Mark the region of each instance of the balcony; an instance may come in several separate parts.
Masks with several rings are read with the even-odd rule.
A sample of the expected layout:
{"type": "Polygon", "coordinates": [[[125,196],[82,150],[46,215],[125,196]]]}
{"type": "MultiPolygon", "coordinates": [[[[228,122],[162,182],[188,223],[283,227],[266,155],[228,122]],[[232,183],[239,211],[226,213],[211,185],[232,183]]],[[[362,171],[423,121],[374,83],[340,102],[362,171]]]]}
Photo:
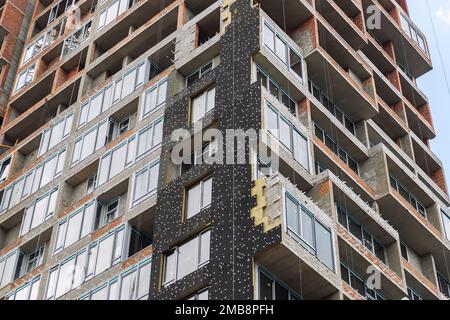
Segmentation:
{"type": "Polygon", "coordinates": [[[335,1],[315,0],[316,7],[319,12],[333,27],[345,40],[353,49],[357,50],[361,49],[367,45],[367,41],[361,4],[356,1],[348,0],[343,1],[339,0],[335,1]]]}
{"type": "MultiPolygon", "coordinates": [[[[398,4],[394,1],[362,0],[364,12],[367,12],[367,8],[372,5],[376,5],[381,12],[381,28],[370,30],[380,42],[385,43],[389,41],[393,43],[396,60],[402,65],[408,66],[413,77],[417,78],[431,70],[432,66],[427,47],[425,37],[422,36],[421,46],[417,37],[414,41],[410,33],[403,31],[401,17],[404,16],[401,12],[402,10],[398,4]]],[[[408,17],[406,20],[408,26],[413,25],[408,17]]],[[[369,18],[368,13],[365,18],[369,18]]]]}
{"type": "Polygon", "coordinates": [[[436,206],[435,201],[430,192],[427,192],[427,187],[390,151],[385,146],[379,145],[371,150],[371,158],[366,162],[365,166],[369,166],[373,169],[362,176],[371,186],[374,190],[380,213],[384,218],[390,221],[402,236],[404,241],[420,255],[432,253],[438,265],[444,260],[443,251],[448,250],[443,241],[443,235],[440,229],[439,211],[436,206]]]}
{"type": "Polygon", "coordinates": [[[276,172],[271,176],[256,181],[252,193],[256,198],[257,206],[251,210],[251,215],[254,219],[255,226],[267,232],[281,233],[281,242],[257,254],[255,258],[255,262],[269,271],[293,290],[304,299],[335,299],[337,295],[340,281],[336,269],[336,261],[337,253],[334,246],[335,240],[334,224],[330,218],[287,180],[276,172]],[[315,236],[315,241],[311,237],[315,236]]]}

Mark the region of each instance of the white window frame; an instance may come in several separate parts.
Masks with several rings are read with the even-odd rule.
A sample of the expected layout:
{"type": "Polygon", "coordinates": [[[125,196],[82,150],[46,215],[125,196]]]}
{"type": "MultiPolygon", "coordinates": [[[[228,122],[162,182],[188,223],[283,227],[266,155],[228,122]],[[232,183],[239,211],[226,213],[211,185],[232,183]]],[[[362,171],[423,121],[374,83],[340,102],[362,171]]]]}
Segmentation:
{"type": "Polygon", "coordinates": [[[133,174],[133,178],[131,179],[132,187],[132,191],[130,199],[130,208],[135,206],[144,201],[156,193],[158,188],[159,174],[159,166],[160,164],[159,159],[142,168],[133,174]],[[137,189],[136,183],[138,175],[145,175],[144,182],[147,188],[139,198],[135,198],[135,194],[137,189]],[[151,169],[158,166],[158,171],[156,177],[156,188],[150,190],[148,189],[150,185],[152,180],[155,179],[151,174],[151,169]]]}
{"type": "Polygon", "coordinates": [[[29,84],[29,83],[33,82],[36,74],[36,62],[34,62],[34,63],[27,67],[27,68],[18,74],[17,78],[14,93],[17,93],[29,84]],[[21,77],[25,77],[22,84],[21,83],[21,77]]]}
{"type": "Polygon", "coordinates": [[[40,225],[49,219],[54,215],[56,211],[57,201],[59,193],[58,186],[42,196],[38,198],[31,204],[25,208],[20,230],[20,237],[26,234],[40,225]],[[46,203],[41,222],[39,222],[34,228],[33,225],[34,220],[36,213],[36,206],[41,200],[45,199],[46,203]],[[51,201],[53,196],[57,197],[55,198],[54,208],[51,208],[51,201]],[[24,223],[28,221],[30,224],[26,227],[24,223]],[[27,221],[27,216],[29,214],[32,216],[27,221]],[[32,212],[28,213],[28,210],[32,210],[32,212]]]}
{"type": "Polygon", "coordinates": [[[140,119],[144,119],[164,106],[166,102],[168,89],[168,79],[164,78],[148,89],[143,93],[141,106],[140,119]],[[148,112],[145,112],[147,103],[148,100],[152,101],[151,98],[152,93],[156,91],[155,105],[148,110],[148,112]],[[161,102],[160,99],[161,94],[163,96],[163,100],[161,102]]]}
{"type": "MultiPolygon", "coordinates": [[[[207,229],[202,231],[195,236],[179,245],[171,249],[164,254],[163,275],[163,285],[164,287],[176,282],[182,278],[178,278],[178,274],[179,254],[179,248],[184,245],[191,241],[197,241],[197,248],[195,253],[197,257],[197,264],[196,268],[193,272],[198,270],[209,263],[210,259],[210,250],[208,253],[208,259],[203,262],[200,261],[201,257],[201,240],[203,235],[209,233],[209,237],[210,241],[209,246],[209,250],[211,247],[211,229],[207,229]],[[173,271],[174,275],[174,279],[170,279],[166,280],[166,276],[165,272],[167,260],[168,255],[175,254],[174,269],[173,271]]],[[[188,273],[183,277],[187,276],[192,273],[188,273]]]]}
{"type": "Polygon", "coordinates": [[[56,238],[54,247],[53,251],[53,255],[57,254],[62,251],[72,246],[78,242],[83,238],[89,235],[94,231],[97,208],[98,202],[95,200],[84,205],[80,208],[70,213],[63,219],[58,223],[58,230],[56,234],[56,238]],[[68,245],[66,243],[67,238],[70,219],[71,219],[80,214],[82,215],[81,221],[79,227],[77,239],[72,243],[68,245]],[[91,224],[91,228],[87,229],[87,234],[83,234],[83,230],[85,226],[85,222],[87,225],[91,224]],[[88,217],[89,211],[86,211],[91,207],[93,207],[92,217],[88,217]],[[60,236],[61,231],[62,233],[61,244],[58,243],[60,236]]]}
{"type": "Polygon", "coordinates": [[[44,154],[49,150],[53,148],[63,141],[68,137],[72,130],[73,118],[73,113],[69,113],[65,118],[59,120],[53,124],[47,129],[43,133],[41,139],[38,155],[40,156],[44,154]],[[50,147],[50,142],[54,133],[53,131],[59,124],[63,123],[63,125],[60,136],[56,139],[58,142],[50,147]],[[48,139],[46,139],[46,134],[49,134],[48,139]]]}
{"type": "MultiPolygon", "coordinates": [[[[310,161],[311,161],[309,140],[307,135],[303,134],[301,130],[295,125],[280,113],[269,101],[265,100],[264,105],[265,106],[264,113],[264,125],[267,132],[280,142],[281,146],[288,152],[292,155],[295,160],[306,170],[310,172],[311,168],[310,161]],[[306,149],[302,151],[306,153],[306,163],[301,163],[300,160],[295,157],[296,153],[294,139],[294,132],[298,134],[306,143],[306,149]],[[283,121],[290,127],[289,133],[290,137],[290,147],[285,144],[281,139],[280,122],[283,121]],[[274,132],[268,128],[268,111],[270,110],[275,113],[277,117],[277,128],[274,132]]],[[[298,150],[301,155],[302,150],[298,150]]]]}
{"type": "MultiPolygon", "coordinates": [[[[16,205],[22,200],[35,193],[40,188],[45,187],[42,184],[43,170],[48,163],[56,158],[56,162],[54,166],[54,169],[51,180],[55,179],[62,174],[66,153],[66,147],[65,147],[50,156],[44,161],[34,168],[16,179],[7,186],[5,187],[0,204],[0,216],[5,211],[10,209],[16,205]],[[21,185],[20,193],[18,196],[18,202],[11,205],[13,189],[21,185]],[[62,164],[62,168],[60,168],[60,164],[62,164]],[[61,169],[61,171],[57,170],[61,169]]],[[[52,181],[49,181],[46,185],[52,181]]]]}
{"type": "Polygon", "coordinates": [[[204,90],[190,99],[191,101],[190,119],[190,123],[193,124],[202,121],[207,115],[212,113],[215,109],[216,91],[216,87],[217,86],[213,85],[204,90]],[[204,109],[198,114],[202,114],[201,115],[198,119],[193,119],[194,113],[194,102],[198,100],[196,99],[203,99],[202,105],[204,109]],[[213,100],[213,104],[211,107],[208,103],[208,98],[211,91],[214,91],[213,100]]]}
{"type": "Polygon", "coordinates": [[[187,220],[197,215],[203,211],[204,210],[211,207],[212,203],[213,185],[213,177],[214,176],[210,175],[191,185],[187,188],[185,190],[185,212],[184,219],[187,220]],[[200,200],[199,198],[200,204],[199,211],[197,212],[189,212],[189,205],[188,207],[189,199],[189,191],[199,186],[200,188],[200,200]],[[204,186],[207,181],[211,181],[210,199],[210,203],[205,203],[205,191],[204,186]]]}

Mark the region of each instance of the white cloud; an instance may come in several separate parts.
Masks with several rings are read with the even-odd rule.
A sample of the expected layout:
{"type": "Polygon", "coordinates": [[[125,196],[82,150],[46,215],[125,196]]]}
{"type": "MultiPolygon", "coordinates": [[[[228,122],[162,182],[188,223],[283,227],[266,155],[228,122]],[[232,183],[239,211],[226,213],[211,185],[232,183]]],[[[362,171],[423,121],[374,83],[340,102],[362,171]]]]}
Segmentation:
{"type": "Polygon", "coordinates": [[[437,17],[442,21],[450,25],[450,9],[446,8],[445,8],[442,6],[440,6],[436,13],[437,17]]]}

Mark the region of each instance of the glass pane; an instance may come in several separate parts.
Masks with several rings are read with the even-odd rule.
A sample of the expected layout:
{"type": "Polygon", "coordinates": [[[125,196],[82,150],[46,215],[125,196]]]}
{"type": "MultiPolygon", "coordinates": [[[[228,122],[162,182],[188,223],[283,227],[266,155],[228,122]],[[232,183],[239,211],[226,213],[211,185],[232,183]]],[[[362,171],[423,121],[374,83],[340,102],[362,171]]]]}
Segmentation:
{"type": "Polygon", "coordinates": [[[299,215],[297,211],[298,209],[297,204],[292,201],[289,197],[286,197],[286,213],[287,225],[288,229],[295,233],[295,234],[300,235],[299,222],[299,215]]]}
{"type": "Polygon", "coordinates": [[[308,147],[308,143],[306,139],[296,130],[293,130],[293,137],[294,153],[294,157],[305,169],[309,170],[309,162],[308,147]]]}
{"type": "Polygon", "coordinates": [[[290,126],[284,119],[280,118],[280,140],[283,144],[285,146],[289,149],[291,150],[292,148],[291,143],[290,126]]]}
{"type": "Polygon", "coordinates": [[[138,299],[144,297],[148,294],[150,286],[151,267],[151,263],[147,263],[146,265],[140,267],[139,274],[138,290],[137,297],[138,299]]]}
{"type": "Polygon", "coordinates": [[[166,101],[167,87],[167,81],[165,81],[159,85],[158,92],[157,105],[160,105],[166,101]]]}
{"type": "Polygon", "coordinates": [[[105,286],[99,290],[96,291],[92,293],[91,298],[91,300],[107,300],[108,296],[108,286],[105,286]]]}
{"type": "Polygon", "coordinates": [[[313,222],[313,218],[307,213],[302,209],[301,219],[302,229],[302,239],[312,247],[314,248],[314,232],[313,227],[314,229],[313,222]]]}
{"type": "Polygon", "coordinates": [[[121,97],[123,98],[127,96],[133,92],[135,87],[136,73],[136,69],[134,69],[134,70],[125,75],[123,79],[123,84],[122,95],[121,97]]]}
{"type": "Polygon", "coordinates": [[[158,184],[159,168],[159,163],[155,165],[153,165],[150,169],[150,178],[149,183],[148,192],[151,192],[156,189],[158,184]]]}
{"type": "Polygon", "coordinates": [[[278,118],[276,113],[271,108],[267,106],[266,109],[266,119],[265,123],[266,129],[276,137],[278,137],[278,118]]]}
{"type": "Polygon", "coordinates": [[[114,151],[113,150],[112,157],[112,161],[111,161],[114,165],[111,166],[111,168],[109,178],[111,178],[115,176],[124,170],[126,162],[126,144],[125,144],[114,151]]]}
{"type": "Polygon", "coordinates": [[[215,106],[215,86],[207,91],[206,104],[206,113],[207,113],[212,110],[215,106]]]}
{"type": "Polygon", "coordinates": [[[259,274],[259,300],[273,300],[272,281],[272,280],[265,275],[265,274],[260,271],[259,274]]]}
{"type": "Polygon", "coordinates": [[[83,224],[81,232],[81,238],[89,234],[93,229],[93,224],[95,212],[95,208],[96,206],[94,203],[89,205],[84,209],[84,215],[83,224]]]}
{"type": "Polygon", "coordinates": [[[151,111],[155,108],[156,108],[157,102],[157,89],[156,87],[146,92],[145,95],[144,111],[144,115],[148,114],[151,111]]]}
{"type": "Polygon", "coordinates": [[[199,239],[197,237],[182,245],[178,248],[179,254],[178,252],[177,275],[177,279],[180,279],[196,270],[198,266],[198,243],[199,239]]]}
{"type": "Polygon", "coordinates": [[[136,294],[137,288],[137,272],[136,270],[126,275],[122,278],[122,281],[120,293],[120,300],[133,300],[136,294]]]}
{"type": "Polygon", "coordinates": [[[332,240],[330,231],[323,226],[318,222],[316,220],[316,226],[315,230],[316,234],[316,245],[317,257],[326,265],[331,269],[334,270],[333,253],[332,248],[332,240]]]}
{"type": "Polygon", "coordinates": [[[96,140],[97,130],[94,129],[89,132],[84,136],[83,140],[83,144],[81,150],[81,155],[80,160],[86,159],[89,155],[93,154],[96,146],[96,140]]]}
{"type": "Polygon", "coordinates": [[[103,92],[94,97],[91,101],[90,103],[88,115],[87,120],[88,123],[90,121],[99,115],[101,111],[102,106],[103,92]]]}
{"type": "Polygon", "coordinates": [[[278,36],[276,36],[275,39],[276,42],[275,45],[276,46],[275,51],[276,55],[285,63],[287,62],[287,51],[286,53],[287,47],[283,40],[278,36]]]}
{"type": "Polygon", "coordinates": [[[41,155],[45,153],[49,148],[48,145],[50,138],[51,134],[51,130],[48,130],[43,133],[41,147],[39,153],[39,155],[41,155]]]}
{"type": "Polygon", "coordinates": [[[194,123],[201,119],[204,116],[205,112],[205,94],[201,94],[193,99],[192,102],[192,111],[191,122],[194,123]]]}
{"type": "Polygon", "coordinates": [[[200,212],[201,200],[201,186],[200,184],[196,184],[196,185],[188,189],[186,195],[187,199],[186,204],[186,219],[188,219],[200,212]]]}
{"type": "Polygon", "coordinates": [[[274,33],[265,23],[264,28],[264,42],[267,47],[273,51],[275,51],[274,33]]]}
{"type": "Polygon", "coordinates": [[[211,231],[209,230],[200,235],[200,255],[199,264],[201,265],[209,261],[210,253],[210,239],[211,231]]]}
{"type": "Polygon", "coordinates": [[[71,245],[79,240],[80,233],[83,215],[82,217],[82,210],[75,215],[69,218],[67,233],[65,244],[65,248],[71,245]]]}
{"type": "Polygon", "coordinates": [[[210,206],[211,202],[212,194],[212,178],[209,178],[203,182],[202,199],[202,208],[204,208],[210,206]]]}
{"type": "Polygon", "coordinates": [[[165,258],[164,273],[164,282],[166,283],[174,280],[175,278],[175,269],[176,255],[175,251],[171,251],[173,252],[167,254],[165,258]]]}
{"type": "Polygon", "coordinates": [[[163,121],[158,121],[154,126],[154,131],[153,142],[151,147],[153,147],[160,144],[162,142],[163,128],[163,121]]]}
{"type": "Polygon", "coordinates": [[[96,266],[95,270],[95,274],[97,275],[108,269],[111,266],[114,243],[114,235],[112,235],[100,241],[98,251],[98,257],[96,266]]]}
{"type": "Polygon", "coordinates": [[[33,229],[43,222],[46,214],[47,205],[48,203],[49,197],[45,197],[41,199],[40,199],[36,202],[31,227],[31,229],[33,229]]]}

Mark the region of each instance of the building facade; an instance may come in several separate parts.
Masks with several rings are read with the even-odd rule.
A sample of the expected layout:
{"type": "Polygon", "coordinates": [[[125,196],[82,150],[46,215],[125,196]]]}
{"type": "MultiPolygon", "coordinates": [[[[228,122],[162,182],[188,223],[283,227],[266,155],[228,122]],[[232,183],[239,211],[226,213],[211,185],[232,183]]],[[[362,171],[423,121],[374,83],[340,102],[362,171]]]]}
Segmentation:
{"type": "Polygon", "coordinates": [[[0,219],[0,299],[112,299],[286,299],[367,300],[393,299],[450,299],[450,204],[442,163],[431,151],[429,141],[436,136],[427,97],[417,88],[416,79],[433,68],[425,36],[411,20],[404,0],[32,0],[6,2],[0,22],[9,21],[15,28],[5,29],[5,40],[13,34],[17,45],[11,52],[17,58],[6,88],[5,111],[1,132],[0,219]],[[13,6],[23,18],[11,20],[6,12],[13,6]]]}

